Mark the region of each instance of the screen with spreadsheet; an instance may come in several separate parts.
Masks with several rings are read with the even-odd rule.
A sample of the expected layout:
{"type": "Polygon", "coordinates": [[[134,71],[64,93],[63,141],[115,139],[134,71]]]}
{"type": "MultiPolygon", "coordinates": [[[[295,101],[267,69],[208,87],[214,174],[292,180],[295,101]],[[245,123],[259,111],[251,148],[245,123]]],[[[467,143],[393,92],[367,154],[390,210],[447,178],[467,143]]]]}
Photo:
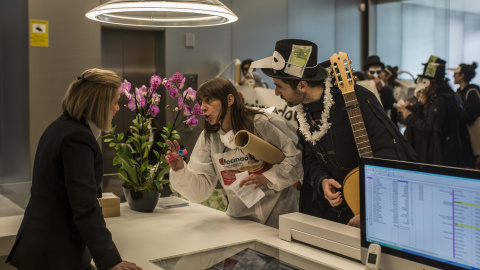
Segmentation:
{"type": "Polygon", "coordinates": [[[418,259],[424,262],[433,262],[432,266],[443,268],[447,265],[456,269],[480,269],[480,181],[479,177],[480,173],[469,170],[393,161],[371,160],[362,161],[361,176],[362,208],[364,215],[362,222],[362,246],[372,242],[382,245],[382,251],[386,249],[396,255],[410,259],[418,259]]]}

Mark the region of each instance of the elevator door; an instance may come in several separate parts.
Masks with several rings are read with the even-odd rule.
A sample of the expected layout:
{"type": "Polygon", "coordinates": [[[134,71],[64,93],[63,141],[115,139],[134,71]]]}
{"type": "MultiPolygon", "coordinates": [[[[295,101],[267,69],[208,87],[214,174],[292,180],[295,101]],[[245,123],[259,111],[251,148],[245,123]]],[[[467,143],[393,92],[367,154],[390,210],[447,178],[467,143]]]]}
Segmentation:
{"type": "MultiPolygon", "coordinates": [[[[132,88],[136,87],[140,88],[143,84],[149,87],[150,78],[154,73],[163,78],[165,77],[165,64],[164,49],[165,45],[164,36],[164,31],[151,31],[129,30],[103,27],[102,30],[102,64],[103,68],[111,70],[117,73],[122,79],[126,79],[132,84],[132,88]]],[[[120,109],[113,119],[113,123],[116,127],[116,131],[126,133],[134,117],[134,113],[125,107],[127,103],[123,95],[121,96],[120,103],[120,109]]],[[[118,166],[113,167],[113,159],[115,155],[115,150],[102,141],[102,148],[104,160],[104,175],[114,174],[118,172],[118,166]]],[[[159,114],[155,120],[162,127],[165,123],[164,114],[159,114]]],[[[165,107],[163,97],[159,107],[165,107]]],[[[164,93],[159,93],[164,97],[164,93]]]]}

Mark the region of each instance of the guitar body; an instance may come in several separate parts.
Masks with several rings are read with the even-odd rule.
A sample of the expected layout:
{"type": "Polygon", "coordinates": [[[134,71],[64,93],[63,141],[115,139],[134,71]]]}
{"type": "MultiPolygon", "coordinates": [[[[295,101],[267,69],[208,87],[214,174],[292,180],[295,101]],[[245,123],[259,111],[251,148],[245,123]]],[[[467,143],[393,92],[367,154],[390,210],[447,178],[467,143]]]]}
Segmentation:
{"type": "Polygon", "coordinates": [[[347,204],[352,211],[354,215],[360,214],[360,197],[359,174],[359,167],[356,168],[349,172],[345,178],[343,182],[343,193],[347,204]]]}
{"type": "MultiPolygon", "coordinates": [[[[345,101],[345,108],[348,114],[350,123],[356,144],[359,157],[373,157],[373,154],[368,136],[361,112],[359,103],[356,97],[354,86],[355,84],[354,78],[350,64],[351,62],[348,58],[347,54],[343,52],[339,52],[338,54],[333,54],[330,59],[332,65],[333,75],[345,101]]],[[[360,214],[360,203],[359,168],[357,167],[346,175],[343,184],[343,196],[347,204],[354,214],[355,215],[360,214]]]]}

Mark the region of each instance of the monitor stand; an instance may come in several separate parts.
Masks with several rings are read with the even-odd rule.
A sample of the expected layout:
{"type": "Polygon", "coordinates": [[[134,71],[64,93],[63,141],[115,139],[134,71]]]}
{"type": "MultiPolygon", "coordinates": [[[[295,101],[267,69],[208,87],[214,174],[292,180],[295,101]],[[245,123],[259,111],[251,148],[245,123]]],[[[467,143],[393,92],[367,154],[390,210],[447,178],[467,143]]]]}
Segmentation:
{"type": "Polygon", "coordinates": [[[311,245],[323,249],[360,261],[361,259],[361,254],[360,229],[331,221],[304,214],[298,212],[282,215],[279,217],[279,238],[283,240],[289,241],[293,240],[311,245]]]}

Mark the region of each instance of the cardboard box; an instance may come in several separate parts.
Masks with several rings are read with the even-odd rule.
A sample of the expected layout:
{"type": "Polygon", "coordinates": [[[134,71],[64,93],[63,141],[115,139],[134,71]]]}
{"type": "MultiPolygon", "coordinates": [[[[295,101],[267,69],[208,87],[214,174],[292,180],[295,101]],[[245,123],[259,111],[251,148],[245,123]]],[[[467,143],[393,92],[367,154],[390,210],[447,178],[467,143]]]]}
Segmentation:
{"type": "Polygon", "coordinates": [[[99,202],[101,207],[102,207],[102,212],[104,216],[104,218],[121,216],[120,215],[120,199],[119,197],[112,193],[102,193],[102,198],[99,198],[99,202]]]}

